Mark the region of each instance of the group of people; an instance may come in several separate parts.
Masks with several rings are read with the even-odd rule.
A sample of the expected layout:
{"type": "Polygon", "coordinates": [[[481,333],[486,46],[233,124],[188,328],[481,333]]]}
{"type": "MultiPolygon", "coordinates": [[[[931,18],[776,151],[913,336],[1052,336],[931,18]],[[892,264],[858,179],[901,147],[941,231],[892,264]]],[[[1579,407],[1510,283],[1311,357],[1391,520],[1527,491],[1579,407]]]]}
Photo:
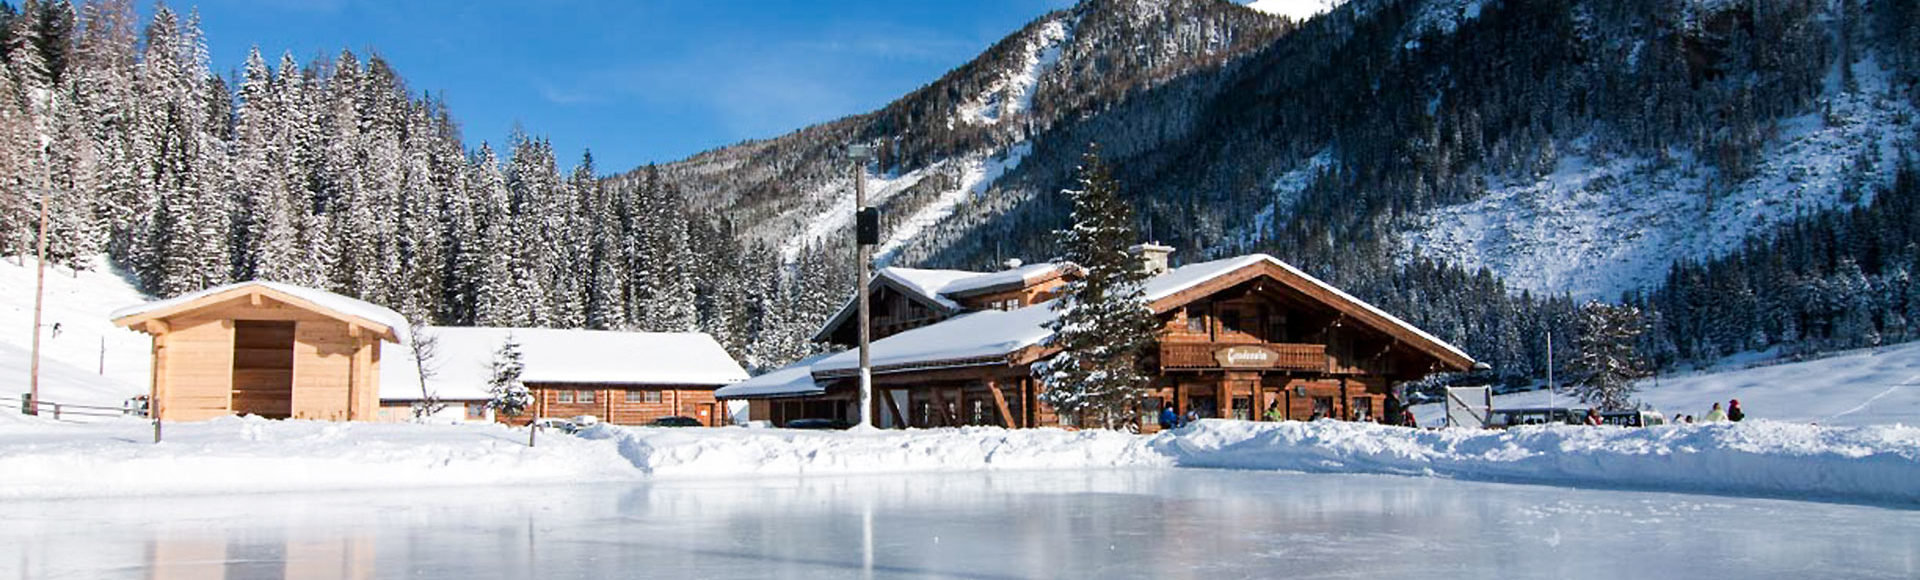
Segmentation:
{"type": "MultiPolygon", "coordinates": [[[[1745,414],[1737,399],[1731,399],[1724,411],[1721,404],[1716,402],[1707,414],[1702,417],[1699,421],[1709,423],[1726,421],[1739,422],[1744,419],[1745,414]]],[[[1692,423],[1696,422],[1694,415],[1686,415],[1675,413],[1673,423],[1692,423]]]]}

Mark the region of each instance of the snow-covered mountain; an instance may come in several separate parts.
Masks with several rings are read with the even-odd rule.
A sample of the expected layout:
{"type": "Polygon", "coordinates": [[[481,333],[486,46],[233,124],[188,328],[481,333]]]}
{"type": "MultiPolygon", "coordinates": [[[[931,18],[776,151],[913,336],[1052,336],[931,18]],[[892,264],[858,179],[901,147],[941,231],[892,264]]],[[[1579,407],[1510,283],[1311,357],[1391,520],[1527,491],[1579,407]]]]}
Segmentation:
{"type": "MultiPolygon", "coordinates": [[[[1145,236],[1177,247],[1176,261],[1256,251],[1274,253],[1468,344],[1498,364],[1531,357],[1511,334],[1538,333],[1555,315],[1499,298],[1509,291],[1605,298],[1662,284],[1671,264],[1717,258],[1822,212],[1864,206],[1891,187],[1915,143],[1914,117],[1920,10],[1845,2],[1770,2],[1764,10],[1721,0],[1596,1],[1408,0],[1274,2],[1086,0],[1075,8],[1042,16],[968,64],[876,112],[706,153],[664,169],[691,196],[728,209],[743,237],[780,246],[789,262],[841,237],[852,209],[845,143],[881,143],[868,183],[888,237],[881,259],[901,265],[990,269],[1006,257],[1045,260],[1066,209],[1059,197],[1088,143],[1097,142],[1135,203],[1145,236]]],[[[1873,285],[1904,279],[1887,270],[1865,272],[1873,285]]],[[[1797,329],[1756,331],[1759,336],[1800,335],[1797,329]]],[[[1798,276],[1823,277],[1835,261],[1798,276]]],[[[1814,304],[1805,316],[1834,317],[1814,304]]]]}

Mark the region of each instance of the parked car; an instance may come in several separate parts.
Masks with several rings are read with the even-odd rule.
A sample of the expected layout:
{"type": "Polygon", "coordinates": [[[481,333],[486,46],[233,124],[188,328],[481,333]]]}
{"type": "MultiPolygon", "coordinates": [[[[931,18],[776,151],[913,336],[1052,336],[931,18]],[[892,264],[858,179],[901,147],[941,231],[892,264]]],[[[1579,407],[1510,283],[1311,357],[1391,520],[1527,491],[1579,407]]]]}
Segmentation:
{"type": "Polygon", "coordinates": [[[842,421],[822,418],[807,418],[788,421],[784,427],[794,429],[835,429],[842,430],[850,428],[850,425],[842,421]]]}
{"type": "Polygon", "coordinates": [[[1604,424],[1629,427],[1643,427],[1665,425],[1669,422],[1663,414],[1657,411],[1625,410],[1627,411],[1607,411],[1600,414],[1604,424]]]}
{"type": "Polygon", "coordinates": [[[1514,426],[1544,424],[1583,424],[1587,412],[1587,408],[1549,407],[1493,409],[1486,425],[1490,428],[1504,429],[1514,426]]]}
{"type": "Polygon", "coordinates": [[[703,426],[699,421],[693,418],[684,416],[668,416],[658,418],[650,422],[647,426],[656,427],[699,427],[703,426]]]}
{"type": "Polygon", "coordinates": [[[537,418],[529,424],[534,427],[551,429],[570,434],[575,433],[596,425],[600,422],[597,417],[590,415],[582,415],[570,418],[537,418]]]}

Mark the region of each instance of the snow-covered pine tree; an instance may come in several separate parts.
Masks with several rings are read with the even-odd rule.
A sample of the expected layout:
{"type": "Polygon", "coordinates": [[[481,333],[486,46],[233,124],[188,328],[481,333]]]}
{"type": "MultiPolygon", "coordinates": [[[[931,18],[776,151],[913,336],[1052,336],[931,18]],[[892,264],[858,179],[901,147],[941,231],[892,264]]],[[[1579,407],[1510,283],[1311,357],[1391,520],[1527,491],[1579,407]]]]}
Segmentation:
{"type": "Polygon", "coordinates": [[[513,270],[516,251],[509,197],[497,158],[489,144],[483,143],[475,161],[477,165],[471,198],[475,207],[474,215],[480,234],[476,243],[464,249],[458,257],[463,263],[462,270],[473,287],[474,323],[483,326],[509,326],[522,321],[519,295],[514,281],[513,270]]]}
{"type": "Polygon", "coordinates": [[[515,416],[522,414],[532,405],[532,394],[520,378],[524,370],[524,365],[519,345],[510,332],[495,353],[489,385],[489,392],[492,397],[487,404],[489,408],[506,415],[515,416]]]}
{"type": "Polygon", "coordinates": [[[1072,201],[1071,226],[1054,234],[1063,253],[1059,261],[1081,265],[1085,275],[1067,284],[1052,307],[1059,315],[1046,325],[1053,333],[1044,344],[1061,349],[1055,357],[1035,367],[1036,374],[1046,387],[1038,398],[1058,411],[1066,422],[1083,426],[1117,427],[1132,419],[1133,406],[1150,378],[1141,368],[1141,357],[1155,339],[1156,321],[1143,298],[1142,287],[1146,275],[1138,259],[1127,250],[1136,238],[1131,209],[1120,196],[1119,185],[1099,156],[1097,147],[1090,147],[1078,169],[1080,188],[1063,191],[1072,201]]]}
{"type": "Polygon", "coordinates": [[[1571,379],[1567,389],[1584,403],[1606,410],[1629,409],[1636,389],[1634,381],[1648,374],[1647,366],[1635,348],[1646,329],[1644,317],[1638,308],[1626,305],[1611,305],[1594,300],[1580,309],[1579,328],[1574,356],[1569,367],[1571,379]]]}
{"type": "Polygon", "coordinates": [[[644,258],[649,262],[648,300],[644,330],[658,332],[686,332],[698,330],[699,321],[696,300],[694,254],[689,235],[688,213],[683,199],[678,190],[666,185],[659,175],[657,167],[649,166],[643,186],[649,206],[643,212],[643,234],[647,235],[644,258]]]}

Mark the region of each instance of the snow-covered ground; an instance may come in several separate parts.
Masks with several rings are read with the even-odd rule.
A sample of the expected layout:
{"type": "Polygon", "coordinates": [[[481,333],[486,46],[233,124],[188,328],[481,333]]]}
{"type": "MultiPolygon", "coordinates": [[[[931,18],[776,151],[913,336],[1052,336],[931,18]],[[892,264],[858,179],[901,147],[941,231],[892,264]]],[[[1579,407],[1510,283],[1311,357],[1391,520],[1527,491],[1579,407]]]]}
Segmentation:
{"type": "Polygon", "coordinates": [[[1346,0],[1255,0],[1247,1],[1243,0],[1244,5],[1254,10],[1273,15],[1284,16],[1296,20],[1304,20],[1328,12],[1342,4],[1346,0]]]}
{"type": "MultiPolygon", "coordinates": [[[[146,302],[147,298],[132,287],[120,274],[98,264],[90,270],[77,272],[59,266],[47,268],[43,321],[41,376],[42,400],[77,404],[118,406],[127,398],[147,391],[152,360],[148,335],[114,326],[108,316],[113,310],[146,302]]],[[[0,258],[0,293],[10,298],[0,302],[0,325],[8,334],[0,339],[0,391],[0,402],[6,402],[9,412],[17,411],[21,395],[26,392],[30,367],[36,262],[30,258],[0,258]]]]}
{"type": "MultiPolygon", "coordinates": [[[[1900,424],[1920,426],[1920,342],[1873,349],[1864,350],[1803,362],[1756,361],[1753,353],[1730,358],[1717,367],[1694,373],[1640,381],[1636,398],[1669,417],[1677,413],[1704,416],[1715,402],[1724,404],[1738,398],[1749,417],[1830,426],[1854,426],[1900,424]]],[[[1495,408],[1510,408],[1547,406],[1549,394],[1545,389],[1495,396],[1495,408]]],[[[1437,425],[1444,415],[1440,404],[1415,405],[1416,420],[1423,425],[1437,425]]],[[[1577,402],[1564,393],[1555,396],[1555,405],[1576,406],[1577,402]]]]}
{"type": "Polygon", "coordinates": [[[525,432],[495,425],[348,424],[232,418],[167,426],[166,443],[151,444],[149,423],[127,420],[74,425],[10,414],[0,427],[0,499],[218,493],[703,478],[1139,467],[1190,467],[1435,476],[1459,479],[1830,499],[1908,505],[1920,502],[1920,428],[1899,426],[1827,427],[1771,421],[1633,429],[1576,427],[1433,431],[1334,421],[1267,423],[1210,420],[1172,432],[1143,437],[1115,432],[981,428],[856,432],[820,432],[762,429],[664,429],[603,426],[577,437],[546,433],[535,448],[525,447],[525,432]]]}

